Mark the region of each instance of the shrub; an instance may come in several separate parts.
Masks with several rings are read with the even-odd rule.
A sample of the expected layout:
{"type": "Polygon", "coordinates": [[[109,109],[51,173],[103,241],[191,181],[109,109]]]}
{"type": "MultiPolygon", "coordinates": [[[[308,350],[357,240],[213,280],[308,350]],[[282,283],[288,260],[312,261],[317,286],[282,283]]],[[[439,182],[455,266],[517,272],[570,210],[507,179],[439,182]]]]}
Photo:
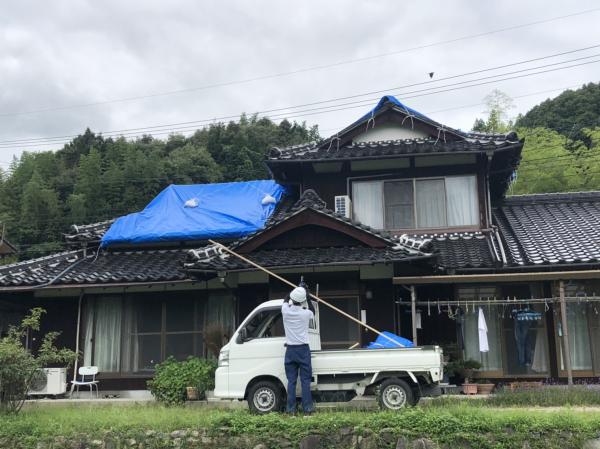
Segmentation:
{"type": "Polygon", "coordinates": [[[186,387],[197,387],[200,395],[204,393],[208,390],[214,388],[214,376],[216,368],[216,362],[195,357],[190,357],[185,361],[177,361],[173,357],[169,357],[163,362],[157,365],[154,378],[148,381],[147,385],[156,400],[165,404],[170,405],[180,404],[186,400],[186,387]]]}
{"type": "Polygon", "coordinates": [[[55,347],[54,343],[59,334],[58,332],[50,332],[43,337],[41,345],[36,355],[32,354],[23,344],[24,338],[29,330],[39,331],[41,318],[45,311],[41,308],[34,308],[23,320],[20,325],[10,327],[7,336],[0,339],[0,413],[19,413],[32,384],[41,373],[41,369],[52,364],[61,364],[67,366],[74,362],[76,354],[68,349],[59,349],[55,347]]]}

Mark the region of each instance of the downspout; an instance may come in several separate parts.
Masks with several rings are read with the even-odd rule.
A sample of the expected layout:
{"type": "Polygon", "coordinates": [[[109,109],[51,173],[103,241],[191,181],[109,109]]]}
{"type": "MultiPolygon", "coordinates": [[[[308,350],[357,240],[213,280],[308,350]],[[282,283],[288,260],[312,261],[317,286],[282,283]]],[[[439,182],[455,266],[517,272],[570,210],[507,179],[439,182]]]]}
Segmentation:
{"type": "Polygon", "coordinates": [[[561,314],[562,338],[563,358],[567,373],[568,385],[571,386],[573,385],[573,378],[572,371],[570,347],[568,329],[567,311],[566,306],[564,281],[560,279],[559,284],[560,304],[561,314]]]}
{"type": "Polygon", "coordinates": [[[507,260],[505,251],[501,240],[499,232],[497,227],[495,227],[494,230],[500,251],[501,252],[502,260],[503,264],[506,265],[507,264],[507,260]]]}

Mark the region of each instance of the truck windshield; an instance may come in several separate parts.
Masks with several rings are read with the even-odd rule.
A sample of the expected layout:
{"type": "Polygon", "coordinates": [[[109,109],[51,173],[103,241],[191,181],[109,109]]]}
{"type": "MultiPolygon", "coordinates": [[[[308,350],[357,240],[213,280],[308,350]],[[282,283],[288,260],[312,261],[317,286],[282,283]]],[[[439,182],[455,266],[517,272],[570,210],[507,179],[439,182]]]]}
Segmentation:
{"type": "Polygon", "coordinates": [[[282,317],[280,308],[276,309],[264,310],[252,317],[245,327],[247,331],[247,337],[250,339],[260,338],[281,337],[285,336],[282,317]]]}

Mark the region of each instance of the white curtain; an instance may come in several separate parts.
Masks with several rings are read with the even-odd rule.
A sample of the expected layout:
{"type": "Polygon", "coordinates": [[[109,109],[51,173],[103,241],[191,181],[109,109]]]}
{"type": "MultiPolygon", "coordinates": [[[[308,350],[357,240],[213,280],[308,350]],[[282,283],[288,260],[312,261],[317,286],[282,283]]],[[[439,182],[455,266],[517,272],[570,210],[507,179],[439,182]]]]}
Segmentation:
{"type": "Polygon", "coordinates": [[[437,179],[435,180],[416,180],[416,187],[417,223],[417,228],[437,228],[446,226],[445,197],[444,179],[437,179]]]}
{"type": "MultiPolygon", "coordinates": [[[[569,344],[571,355],[571,364],[573,370],[592,370],[592,365],[591,344],[589,336],[588,321],[588,312],[586,304],[570,303],[567,306],[567,321],[569,337],[569,344]]],[[[562,369],[566,369],[562,360],[562,343],[561,345],[561,361],[562,369]]]]}
{"type": "Polygon", "coordinates": [[[465,358],[479,361],[482,365],[482,370],[491,371],[497,371],[502,369],[501,336],[501,322],[499,316],[499,306],[484,306],[482,307],[488,331],[487,333],[489,349],[489,352],[480,352],[478,322],[478,311],[470,309],[465,315],[465,327],[464,331],[465,349],[465,358]]]}
{"type": "Polygon", "coordinates": [[[353,182],[352,187],[353,194],[352,201],[353,215],[356,220],[375,229],[383,229],[383,183],[380,181],[369,181],[367,182],[353,182]]]}
{"type": "Polygon", "coordinates": [[[447,210],[448,226],[454,226],[477,225],[479,221],[478,218],[478,208],[476,182],[475,176],[461,176],[459,177],[450,177],[446,178],[446,188],[447,210]]]}
{"type": "Polygon", "coordinates": [[[135,372],[139,371],[139,344],[137,334],[137,314],[136,301],[132,299],[127,299],[125,305],[123,313],[122,342],[122,351],[121,355],[122,367],[122,372],[135,372]]]}
{"type": "Polygon", "coordinates": [[[93,298],[86,297],[84,311],[85,311],[83,321],[85,330],[83,359],[84,366],[92,366],[93,345],[94,339],[93,333],[94,329],[95,303],[95,299],[93,298]]]}
{"type": "Polygon", "coordinates": [[[206,325],[211,324],[220,324],[224,330],[226,335],[229,337],[233,334],[235,325],[234,320],[234,303],[232,293],[224,292],[211,292],[209,295],[206,313],[206,325]]]}
{"type": "Polygon", "coordinates": [[[86,314],[85,318],[86,332],[84,346],[84,364],[98,366],[100,372],[120,372],[121,344],[121,328],[122,302],[120,297],[99,297],[89,301],[86,308],[86,314]]]}

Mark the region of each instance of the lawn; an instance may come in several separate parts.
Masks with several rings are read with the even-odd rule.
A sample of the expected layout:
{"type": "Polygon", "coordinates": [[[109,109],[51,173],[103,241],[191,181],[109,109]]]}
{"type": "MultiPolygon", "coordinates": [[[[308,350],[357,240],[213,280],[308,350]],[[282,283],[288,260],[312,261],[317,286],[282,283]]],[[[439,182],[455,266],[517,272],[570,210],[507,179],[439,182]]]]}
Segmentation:
{"type": "Polygon", "coordinates": [[[114,406],[88,406],[42,407],[26,409],[20,415],[0,417],[0,447],[10,447],[14,449],[51,447],[56,448],[87,447],[96,445],[100,447],[124,447],[134,439],[137,447],[157,448],[162,447],[247,447],[251,449],[262,442],[267,447],[298,447],[299,441],[313,433],[321,442],[319,447],[345,448],[353,446],[370,447],[364,442],[371,441],[374,447],[395,447],[399,437],[411,442],[423,437],[445,447],[512,448],[523,447],[551,449],[580,448],[585,440],[596,438],[600,435],[600,411],[583,411],[567,408],[555,410],[482,407],[473,401],[462,401],[434,407],[428,406],[408,409],[399,413],[367,412],[320,412],[309,418],[292,417],[276,414],[256,416],[241,410],[232,411],[179,407],[168,408],[154,405],[120,407],[114,406]]]}

